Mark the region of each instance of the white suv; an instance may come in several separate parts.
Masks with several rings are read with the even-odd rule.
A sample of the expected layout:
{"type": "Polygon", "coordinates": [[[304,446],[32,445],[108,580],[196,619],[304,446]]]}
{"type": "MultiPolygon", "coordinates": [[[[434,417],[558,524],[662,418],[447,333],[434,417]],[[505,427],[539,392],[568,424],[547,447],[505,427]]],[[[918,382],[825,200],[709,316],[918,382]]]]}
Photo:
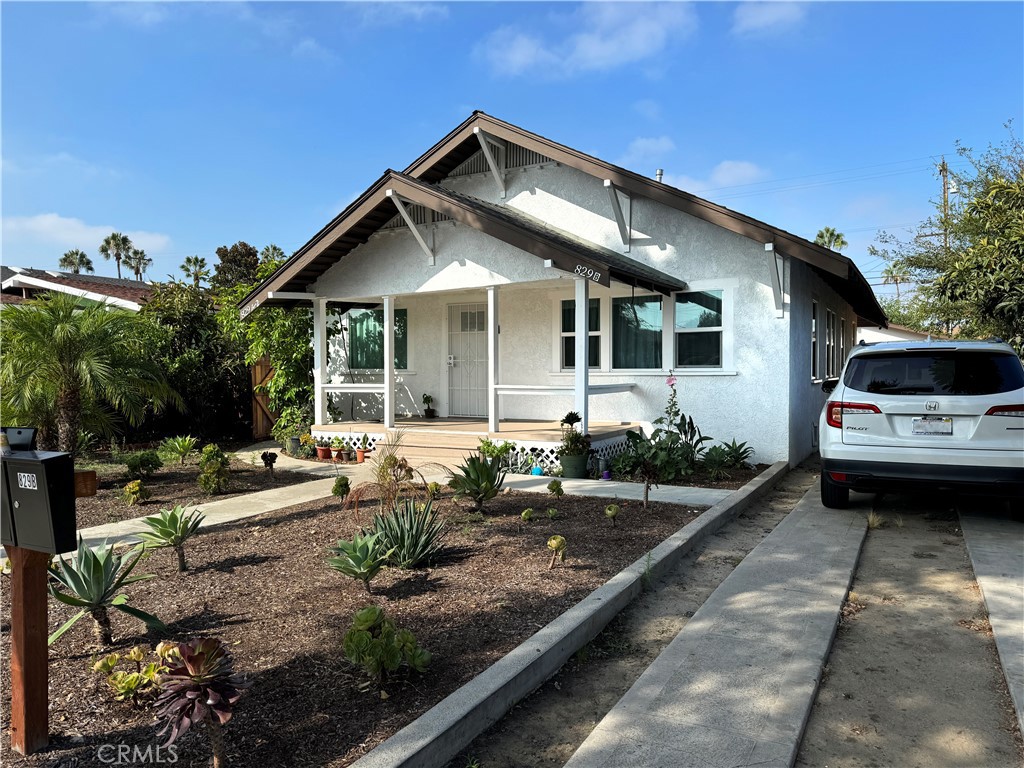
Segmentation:
{"type": "Polygon", "coordinates": [[[834,386],[820,417],[821,501],[828,508],[846,508],[850,491],[880,491],[960,489],[973,493],[1024,498],[1024,367],[1010,346],[998,341],[905,341],[858,345],[850,354],[839,380],[822,385],[827,393],[834,386]]]}

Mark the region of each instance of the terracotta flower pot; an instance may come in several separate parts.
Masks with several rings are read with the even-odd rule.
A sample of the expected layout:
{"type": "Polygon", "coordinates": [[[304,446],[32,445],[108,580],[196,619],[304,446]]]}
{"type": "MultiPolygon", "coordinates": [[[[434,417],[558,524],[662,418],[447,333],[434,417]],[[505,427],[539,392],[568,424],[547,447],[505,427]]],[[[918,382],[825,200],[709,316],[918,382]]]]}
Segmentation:
{"type": "Polygon", "coordinates": [[[365,458],[366,450],[362,449],[356,449],[355,454],[356,452],[356,459],[357,463],[365,463],[365,458]]]}
{"type": "Polygon", "coordinates": [[[330,446],[326,447],[317,446],[316,449],[318,459],[330,459],[332,455],[330,446]]]}

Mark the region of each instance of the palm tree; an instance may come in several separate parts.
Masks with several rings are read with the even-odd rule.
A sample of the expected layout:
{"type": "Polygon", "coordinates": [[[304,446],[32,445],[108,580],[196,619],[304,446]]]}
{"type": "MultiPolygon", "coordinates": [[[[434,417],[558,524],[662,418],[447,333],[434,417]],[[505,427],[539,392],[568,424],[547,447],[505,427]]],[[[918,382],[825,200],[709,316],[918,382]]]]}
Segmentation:
{"type": "Polygon", "coordinates": [[[132,247],[129,253],[123,257],[126,266],[130,268],[138,281],[142,281],[144,273],[152,264],[152,259],[148,258],[144,250],[139,249],[132,247]]]}
{"type": "Polygon", "coordinates": [[[839,252],[846,248],[849,244],[842,233],[837,231],[831,227],[825,227],[818,231],[814,242],[817,244],[834,251],[839,252]]]}
{"type": "Polygon", "coordinates": [[[194,287],[198,289],[203,281],[208,280],[211,274],[205,258],[196,255],[187,257],[180,268],[186,277],[191,279],[194,287]]]}
{"type": "Polygon", "coordinates": [[[121,278],[121,264],[122,260],[129,256],[132,248],[131,240],[125,235],[121,233],[115,232],[104,239],[99,249],[99,253],[107,260],[114,259],[117,267],[118,278],[121,278]]]}
{"type": "Polygon", "coordinates": [[[63,270],[69,271],[75,274],[79,274],[83,271],[89,273],[95,273],[93,263],[86,253],[78,249],[68,250],[60,259],[58,267],[63,270]]]}
{"type": "Polygon", "coordinates": [[[0,385],[5,419],[37,414],[41,403],[51,403],[57,433],[56,446],[58,450],[75,452],[84,409],[105,411],[108,421],[117,412],[133,425],[140,425],[149,410],[160,411],[169,403],[182,407],[182,399],[168,384],[145,339],[150,335],[148,321],[134,313],[88,302],[67,294],[51,293],[24,304],[5,307],[0,339],[5,352],[0,361],[0,385]]]}
{"type": "Polygon", "coordinates": [[[896,298],[900,299],[900,284],[910,282],[910,275],[904,267],[897,263],[889,263],[882,272],[882,280],[884,285],[893,284],[896,289],[896,298]]]}

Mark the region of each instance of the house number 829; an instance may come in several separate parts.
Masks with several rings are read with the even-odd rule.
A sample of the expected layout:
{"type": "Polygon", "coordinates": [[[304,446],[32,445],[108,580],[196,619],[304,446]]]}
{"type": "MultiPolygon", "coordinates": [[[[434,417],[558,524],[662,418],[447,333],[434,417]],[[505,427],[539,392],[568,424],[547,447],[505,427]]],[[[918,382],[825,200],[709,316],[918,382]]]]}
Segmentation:
{"type": "Polygon", "coordinates": [[[595,282],[599,282],[601,277],[601,273],[583,265],[577,265],[575,268],[575,274],[591,280],[595,282]]]}

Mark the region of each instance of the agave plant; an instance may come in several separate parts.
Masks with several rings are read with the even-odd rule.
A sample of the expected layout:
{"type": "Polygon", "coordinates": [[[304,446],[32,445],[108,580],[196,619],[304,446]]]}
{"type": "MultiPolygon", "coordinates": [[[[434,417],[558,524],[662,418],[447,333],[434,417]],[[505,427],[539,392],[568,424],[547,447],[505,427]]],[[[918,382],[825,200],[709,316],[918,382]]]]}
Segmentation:
{"type": "Polygon", "coordinates": [[[476,503],[475,511],[481,511],[485,501],[495,497],[498,493],[505,479],[505,473],[501,468],[501,457],[489,458],[471,455],[466,458],[466,464],[458,467],[458,472],[452,472],[448,485],[455,490],[455,498],[468,497],[476,503]]]}
{"type": "Polygon", "coordinates": [[[151,579],[154,575],[130,575],[145,552],[142,545],[133,549],[134,557],[127,562],[114,551],[113,545],[104,544],[94,549],[85,545],[81,537],[74,560],[66,561],[62,557],[57,560],[57,566],[49,566],[50,581],[47,588],[56,600],[82,609],[48,638],[48,644],[52,644],[88,612],[94,620],[97,641],[102,646],[112,645],[111,628],[108,609],[113,607],[144,622],[149,629],[165,630],[163,623],[153,615],[128,605],[128,595],[115,593],[122,587],[135,582],[151,579]],[[67,591],[58,590],[57,585],[63,586],[67,591]]]}
{"type": "Polygon", "coordinates": [[[180,465],[184,465],[186,458],[195,451],[199,442],[197,438],[190,436],[167,437],[161,444],[160,447],[163,452],[168,455],[178,459],[180,465]]]}
{"type": "Polygon", "coordinates": [[[158,515],[142,519],[143,523],[149,527],[151,531],[141,533],[140,536],[147,546],[155,548],[172,547],[177,555],[178,571],[183,572],[187,570],[184,547],[185,542],[197,531],[205,516],[197,508],[187,514],[181,505],[177,505],[171,510],[162,510],[158,515]]]}
{"type": "Polygon", "coordinates": [[[226,764],[226,752],[222,728],[231,719],[234,707],[251,683],[233,671],[230,654],[219,639],[200,638],[189,642],[177,644],[177,654],[170,654],[166,660],[166,672],[160,676],[160,693],[156,702],[158,720],[165,724],[160,734],[171,731],[166,746],[170,746],[194,724],[204,725],[212,747],[214,768],[223,768],[226,764]]]}
{"type": "Polygon", "coordinates": [[[380,540],[380,534],[375,533],[365,536],[355,535],[352,541],[339,540],[336,546],[330,550],[338,555],[327,560],[328,564],[336,570],[355,579],[362,581],[367,592],[371,595],[370,582],[393,554],[393,550],[385,551],[380,540]]]}
{"type": "Polygon", "coordinates": [[[389,563],[401,569],[413,568],[428,562],[438,554],[445,532],[445,523],[437,519],[438,514],[431,501],[417,505],[414,500],[407,499],[396,505],[391,513],[374,515],[374,532],[380,536],[379,545],[390,550],[389,563]]]}

